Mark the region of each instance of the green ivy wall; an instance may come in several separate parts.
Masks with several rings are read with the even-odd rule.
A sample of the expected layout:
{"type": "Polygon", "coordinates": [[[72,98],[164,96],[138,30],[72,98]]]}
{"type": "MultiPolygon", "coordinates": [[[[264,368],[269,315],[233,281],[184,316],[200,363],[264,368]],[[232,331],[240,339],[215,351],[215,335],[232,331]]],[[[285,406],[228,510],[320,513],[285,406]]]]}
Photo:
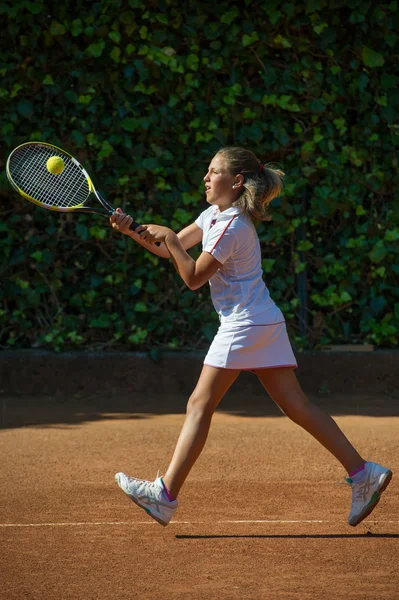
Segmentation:
{"type": "Polygon", "coordinates": [[[397,156],[399,138],[398,3],[346,0],[295,2],[228,2],[104,0],[94,3],[64,0],[57,3],[26,1],[0,2],[0,17],[3,22],[0,65],[0,126],[2,142],[0,192],[0,348],[106,349],[149,350],[155,359],[163,348],[206,348],[218,325],[206,286],[196,293],[185,288],[169,262],[153,256],[112,230],[102,217],[79,215],[60,216],[35,208],[15,194],[6,180],[4,169],[7,156],[15,146],[29,140],[43,140],[60,146],[80,158],[110,202],[131,213],[137,221],[167,224],[177,231],[192,221],[206,206],[202,179],[212,155],[223,145],[240,145],[252,149],[263,162],[272,162],[286,172],[284,193],[272,203],[273,222],[258,225],[266,284],[286,317],[292,341],[298,349],[333,343],[371,343],[383,348],[397,345],[399,328],[399,222],[397,156]]]}

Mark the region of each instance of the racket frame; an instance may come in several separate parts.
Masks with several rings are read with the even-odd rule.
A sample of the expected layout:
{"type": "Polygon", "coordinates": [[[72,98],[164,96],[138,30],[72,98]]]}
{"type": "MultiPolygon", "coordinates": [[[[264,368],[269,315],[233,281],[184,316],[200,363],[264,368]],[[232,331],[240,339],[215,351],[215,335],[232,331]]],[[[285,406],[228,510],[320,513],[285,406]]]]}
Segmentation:
{"type": "MultiPolygon", "coordinates": [[[[6,165],[6,172],[8,180],[14,189],[24,198],[40,207],[54,212],[69,213],[75,212],[97,214],[108,216],[112,216],[116,211],[101,195],[96,189],[86,169],[81,165],[79,161],[66,151],[52,144],[40,141],[31,141],[19,145],[12,151],[8,157],[6,165]],[[37,200],[25,192],[15,183],[10,170],[10,160],[13,154],[19,149],[25,146],[31,146],[35,144],[45,146],[53,150],[59,151],[63,155],[67,155],[72,161],[81,171],[87,181],[89,188],[89,192],[94,194],[104,208],[98,208],[87,206],[83,203],[77,205],[72,207],[64,207],[47,205],[37,200]]],[[[134,231],[140,224],[133,221],[129,228],[134,231]]]]}

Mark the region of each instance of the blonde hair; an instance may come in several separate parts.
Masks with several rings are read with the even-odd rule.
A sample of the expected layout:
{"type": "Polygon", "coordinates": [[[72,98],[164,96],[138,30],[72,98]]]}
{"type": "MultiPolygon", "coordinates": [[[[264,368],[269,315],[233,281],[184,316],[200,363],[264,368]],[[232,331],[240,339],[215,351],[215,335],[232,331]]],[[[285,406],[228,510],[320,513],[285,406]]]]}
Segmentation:
{"type": "Polygon", "coordinates": [[[273,168],[269,165],[262,165],[254,153],[246,149],[239,147],[230,146],[221,149],[216,153],[223,156],[225,160],[227,170],[233,175],[242,174],[244,178],[243,191],[237,200],[231,205],[243,208],[254,220],[265,221],[270,221],[271,217],[267,212],[267,207],[273,199],[281,193],[283,186],[282,178],[284,177],[284,172],[273,168]]]}

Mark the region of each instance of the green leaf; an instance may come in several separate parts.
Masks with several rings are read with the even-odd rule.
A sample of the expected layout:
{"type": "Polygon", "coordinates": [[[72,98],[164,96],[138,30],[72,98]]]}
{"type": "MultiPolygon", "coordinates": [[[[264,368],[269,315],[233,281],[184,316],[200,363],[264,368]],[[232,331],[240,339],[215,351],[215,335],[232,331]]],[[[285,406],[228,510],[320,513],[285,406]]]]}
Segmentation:
{"type": "Polygon", "coordinates": [[[75,91],[71,90],[66,90],[64,93],[65,98],[70,102],[74,104],[77,102],[78,98],[78,97],[75,91]]]}
{"type": "Polygon", "coordinates": [[[121,40],[121,34],[118,32],[120,31],[111,31],[108,35],[109,38],[116,43],[119,44],[121,40]]]}
{"type": "Polygon", "coordinates": [[[276,262],[276,260],[274,259],[262,259],[262,268],[264,272],[269,273],[273,271],[273,268],[276,262]]]}
{"type": "Polygon", "coordinates": [[[71,135],[71,137],[75,144],[79,147],[81,147],[83,144],[85,139],[82,133],[78,130],[72,130],[71,135]]]}
{"type": "Polygon", "coordinates": [[[25,4],[27,8],[31,13],[36,15],[43,11],[45,7],[43,4],[36,2],[26,2],[25,4]]]}
{"type": "Polygon", "coordinates": [[[64,25],[58,21],[54,20],[52,20],[50,27],[50,31],[53,36],[58,36],[63,35],[66,33],[66,29],[64,25]]]}
{"type": "Polygon", "coordinates": [[[137,312],[143,313],[148,311],[148,309],[145,303],[143,302],[139,302],[135,304],[133,308],[134,311],[137,312]]]}
{"type": "Polygon", "coordinates": [[[245,34],[243,35],[242,40],[242,45],[245,47],[251,45],[257,41],[259,40],[258,34],[255,32],[254,31],[251,35],[245,34]]]}
{"type": "Polygon", "coordinates": [[[379,275],[380,277],[384,278],[386,273],[386,269],[385,266],[378,267],[380,268],[375,269],[375,273],[379,275]]]}
{"type": "Polygon", "coordinates": [[[105,47],[105,43],[104,40],[99,40],[99,41],[92,44],[87,47],[86,52],[88,54],[92,56],[93,57],[97,58],[101,56],[105,47]]]}
{"type": "Polygon", "coordinates": [[[387,230],[385,233],[384,239],[391,242],[398,241],[399,239],[399,228],[393,228],[395,229],[387,230]]]}
{"type": "Polygon", "coordinates": [[[342,303],[350,302],[352,300],[352,296],[346,291],[343,291],[340,296],[340,301],[341,299],[342,303]]]}
{"type": "Polygon", "coordinates": [[[158,13],[156,16],[157,21],[165,25],[168,25],[168,19],[166,15],[167,14],[162,13],[158,13]]]}
{"type": "Polygon", "coordinates": [[[87,240],[89,236],[89,234],[88,227],[82,223],[77,223],[76,226],[76,232],[79,238],[83,240],[87,240]]]}
{"type": "Polygon", "coordinates": [[[170,57],[175,55],[176,54],[176,50],[173,48],[169,46],[162,48],[162,53],[170,57]]]}
{"type": "Polygon", "coordinates": [[[72,22],[70,31],[74,37],[76,37],[82,33],[83,29],[82,23],[81,19],[74,19],[72,22]]]}
{"type": "Polygon", "coordinates": [[[177,208],[179,209],[176,209],[173,215],[173,218],[178,222],[183,225],[185,225],[189,223],[192,219],[192,212],[182,208],[177,208]]]}
{"type": "Polygon", "coordinates": [[[112,51],[110,52],[110,56],[114,62],[119,63],[120,61],[121,49],[118,47],[114,47],[112,51]]]}
{"type": "Polygon", "coordinates": [[[305,271],[306,267],[306,263],[304,262],[297,262],[295,266],[295,273],[298,274],[299,274],[305,271]]]}
{"type": "Polygon", "coordinates": [[[314,245],[312,242],[304,240],[301,240],[297,245],[297,249],[300,251],[307,251],[314,247],[314,245]]]}
{"type": "Polygon", "coordinates": [[[41,262],[43,256],[42,251],[39,250],[34,252],[29,255],[37,261],[37,262],[41,262]]]}
{"type": "Polygon", "coordinates": [[[90,95],[82,95],[78,97],[78,102],[81,104],[87,105],[91,102],[93,97],[90,95]]]}
{"type": "Polygon", "coordinates": [[[270,7],[265,4],[265,11],[266,9],[271,24],[274,25],[280,20],[283,15],[280,11],[270,7]]]}
{"type": "Polygon", "coordinates": [[[139,126],[139,121],[135,118],[129,118],[131,117],[124,119],[120,122],[120,126],[125,130],[131,132],[135,131],[139,126]]]}
{"type": "Polygon", "coordinates": [[[43,84],[46,85],[54,85],[54,81],[52,76],[51,74],[47,74],[43,80],[43,84]]]}
{"type": "Polygon", "coordinates": [[[233,7],[232,9],[227,12],[226,12],[221,16],[220,21],[223,23],[225,23],[230,25],[238,16],[239,18],[240,13],[237,7],[233,7]]]}
{"type": "Polygon", "coordinates": [[[383,296],[372,297],[370,305],[372,310],[374,314],[379,314],[385,308],[386,304],[386,300],[383,296]]]}
{"type": "Polygon", "coordinates": [[[187,67],[195,71],[198,69],[199,61],[199,57],[195,54],[189,54],[186,60],[187,67]]]}
{"type": "Polygon", "coordinates": [[[20,115],[26,118],[31,118],[33,115],[34,111],[32,102],[28,100],[23,100],[17,104],[17,111],[18,111],[20,115]]]}
{"type": "Polygon", "coordinates": [[[141,163],[143,168],[149,170],[149,171],[153,171],[158,165],[158,163],[157,159],[150,157],[152,158],[145,158],[141,163]]]}
{"type": "Polygon", "coordinates": [[[114,147],[110,144],[108,140],[105,140],[102,144],[102,146],[98,156],[101,159],[109,157],[114,151],[114,147]]]}
{"type": "Polygon", "coordinates": [[[273,39],[274,44],[278,45],[276,46],[281,46],[285,48],[290,48],[292,45],[289,40],[279,34],[273,39]]]}
{"type": "Polygon", "coordinates": [[[376,243],[369,255],[370,259],[373,263],[380,263],[385,257],[387,253],[387,251],[382,241],[376,243]]]}
{"type": "MultiPolygon", "coordinates": [[[[123,24],[127,25],[131,25],[136,23],[135,13],[131,10],[126,10],[120,14],[119,19],[123,24]]],[[[129,5],[132,6],[132,2],[129,2],[129,5]]]]}
{"type": "Polygon", "coordinates": [[[399,77],[396,76],[392,74],[387,73],[383,73],[381,77],[381,82],[383,87],[386,88],[397,88],[399,84],[399,77]]]}
{"type": "Polygon", "coordinates": [[[100,226],[95,225],[91,227],[90,226],[89,232],[92,237],[97,239],[104,240],[107,236],[109,232],[104,227],[100,227],[100,226]]]}
{"type": "Polygon", "coordinates": [[[95,318],[91,319],[90,322],[90,326],[96,328],[108,328],[111,324],[111,319],[109,315],[105,313],[104,313],[95,318]]]}
{"type": "Polygon", "coordinates": [[[384,65],[385,61],[382,54],[371,49],[366,46],[363,46],[362,51],[362,59],[365,65],[372,68],[379,67],[384,65]]]}
{"type": "Polygon", "coordinates": [[[317,35],[320,35],[326,27],[328,27],[327,23],[323,23],[319,25],[313,27],[313,29],[317,35]]]}

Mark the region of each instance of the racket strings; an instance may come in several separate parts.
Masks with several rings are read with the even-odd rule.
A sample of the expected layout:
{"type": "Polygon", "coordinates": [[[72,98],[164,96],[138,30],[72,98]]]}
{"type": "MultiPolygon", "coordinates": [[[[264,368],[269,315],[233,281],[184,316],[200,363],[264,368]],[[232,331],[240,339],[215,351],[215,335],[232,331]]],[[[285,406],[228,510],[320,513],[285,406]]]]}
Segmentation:
{"type": "MultiPolygon", "coordinates": [[[[37,156],[24,158],[20,166],[19,173],[20,178],[18,183],[20,188],[35,199],[47,205],[68,206],[68,201],[65,197],[59,196],[55,201],[55,192],[60,183],[56,183],[55,176],[51,178],[46,177],[46,183],[39,177],[38,168],[43,159],[46,161],[53,154],[47,153],[41,157],[37,156]],[[45,189],[42,185],[46,185],[45,189]]],[[[68,168],[67,164],[64,170],[68,168]]]]}
{"type": "Polygon", "coordinates": [[[72,158],[55,149],[41,144],[21,146],[10,157],[9,171],[16,186],[33,199],[49,207],[68,209],[80,205],[86,201],[90,193],[89,185],[81,166],[75,163],[72,158]],[[62,157],[65,166],[60,174],[53,174],[47,170],[47,160],[52,157],[62,157]]]}
{"type": "MultiPolygon", "coordinates": [[[[30,148],[30,156],[24,158],[27,168],[22,167],[21,172],[21,183],[25,186],[24,191],[41,202],[50,206],[55,206],[67,208],[76,204],[72,201],[76,191],[76,178],[71,171],[71,163],[70,159],[64,160],[65,167],[61,174],[55,175],[48,171],[46,165],[48,158],[60,155],[55,152],[43,146],[37,146],[30,148]],[[34,156],[32,150],[35,152],[34,156]]],[[[87,198],[87,194],[81,199],[79,192],[76,198],[78,205],[87,198]]]]}
{"type": "MultiPolygon", "coordinates": [[[[66,164],[62,174],[56,175],[49,173],[46,166],[43,172],[43,163],[46,164],[48,157],[57,155],[45,151],[41,156],[29,157],[24,166],[20,170],[20,187],[29,195],[44,204],[51,206],[65,207],[66,208],[74,204],[71,200],[71,191],[74,191],[74,182],[71,177],[68,161],[64,161],[66,164]],[[64,186],[67,180],[69,189],[64,186]],[[63,176],[61,181],[60,175],[63,176]]],[[[78,204],[83,200],[78,197],[78,204]]]]}

